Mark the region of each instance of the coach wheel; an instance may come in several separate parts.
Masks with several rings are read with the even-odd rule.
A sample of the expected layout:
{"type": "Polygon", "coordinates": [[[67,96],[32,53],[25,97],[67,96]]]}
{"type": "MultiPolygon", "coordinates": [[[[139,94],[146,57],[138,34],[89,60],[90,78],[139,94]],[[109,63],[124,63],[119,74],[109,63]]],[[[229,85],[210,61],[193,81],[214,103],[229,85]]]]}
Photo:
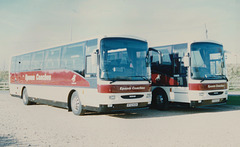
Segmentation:
{"type": "Polygon", "coordinates": [[[167,110],[169,108],[169,104],[167,96],[164,91],[158,91],[154,93],[153,96],[152,103],[153,107],[154,107],[159,110],[167,110]]]}
{"type": "Polygon", "coordinates": [[[27,90],[28,89],[24,88],[22,93],[22,97],[24,105],[30,105],[31,103],[29,100],[27,90]]]}
{"type": "Polygon", "coordinates": [[[83,115],[85,111],[84,111],[79,97],[77,92],[76,91],[74,92],[73,93],[71,97],[71,106],[72,112],[76,115],[83,115]]]}

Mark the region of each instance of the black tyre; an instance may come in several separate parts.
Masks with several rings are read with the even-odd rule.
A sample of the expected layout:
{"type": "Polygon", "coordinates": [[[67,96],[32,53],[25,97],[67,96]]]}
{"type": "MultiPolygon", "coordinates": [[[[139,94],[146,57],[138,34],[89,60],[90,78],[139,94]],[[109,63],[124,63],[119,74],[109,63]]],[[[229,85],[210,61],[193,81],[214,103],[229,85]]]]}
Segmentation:
{"type": "Polygon", "coordinates": [[[79,96],[77,92],[76,91],[72,93],[71,98],[71,108],[72,112],[76,115],[83,115],[85,113],[85,109],[84,111],[79,97],[79,96]]]}
{"type": "Polygon", "coordinates": [[[24,88],[22,93],[22,97],[24,105],[29,105],[32,103],[29,101],[28,92],[27,94],[27,90],[28,89],[24,88]]]}
{"type": "Polygon", "coordinates": [[[159,110],[168,110],[169,108],[169,103],[168,98],[166,94],[163,90],[157,90],[159,91],[155,91],[153,94],[151,107],[159,110]]]}

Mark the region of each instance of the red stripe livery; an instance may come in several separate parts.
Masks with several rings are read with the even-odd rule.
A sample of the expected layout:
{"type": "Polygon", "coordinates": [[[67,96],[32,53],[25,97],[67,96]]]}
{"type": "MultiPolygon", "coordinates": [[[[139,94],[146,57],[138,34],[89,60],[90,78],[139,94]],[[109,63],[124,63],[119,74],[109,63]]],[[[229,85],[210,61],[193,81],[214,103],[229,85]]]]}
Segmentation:
{"type": "Polygon", "coordinates": [[[74,86],[89,87],[90,85],[88,81],[83,77],[77,73],[73,72],[69,70],[58,70],[56,71],[35,71],[27,72],[15,73],[11,73],[10,83],[15,84],[28,84],[45,85],[49,85],[68,86],[74,86]]]}
{"type": "Polygon", "coordinates": [[[227,89],[227,83],[216,83],[218,84],[214,83],[216,84],[204,83],[189,83],[189,90],[216,90],[227,89]]]}

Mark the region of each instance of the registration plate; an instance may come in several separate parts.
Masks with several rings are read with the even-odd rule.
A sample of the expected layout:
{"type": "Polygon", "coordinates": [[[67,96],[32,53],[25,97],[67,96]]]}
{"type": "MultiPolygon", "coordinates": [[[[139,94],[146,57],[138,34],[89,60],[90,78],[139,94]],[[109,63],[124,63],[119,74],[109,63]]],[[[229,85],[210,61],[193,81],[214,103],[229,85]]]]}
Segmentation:
{"type": "Polygon", "coordinates": [[[127,107],[137,107],[138,105],[138,103],[129,103],[128,102],[127,107]]]}
{"type": "Polygon", "coordinates": [[[212,103],[215,103],[220,102],[220,99],[214,99],[213,98],[212,103]]]}

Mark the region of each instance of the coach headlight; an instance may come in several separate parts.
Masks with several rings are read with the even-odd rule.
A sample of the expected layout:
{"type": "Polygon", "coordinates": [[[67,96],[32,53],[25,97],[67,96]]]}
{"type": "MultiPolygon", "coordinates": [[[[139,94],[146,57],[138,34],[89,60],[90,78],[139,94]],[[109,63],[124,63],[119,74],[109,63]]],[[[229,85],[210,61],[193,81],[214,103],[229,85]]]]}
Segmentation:
{"type": "Polygon", "coordinates": [[[152,98],[152,94],[150,93],[149,92],[146,96],[146,98],[152,98]]]}
{"type": "Polygon", "coordinates": [[[204,96],[204,92],[200,92],[199,95],[200,96],[204,96]]]}
{"type": "Polygon", "coordinates": [[[225,92],[226,96],[228,93],[227,89],[225,92]]]}

